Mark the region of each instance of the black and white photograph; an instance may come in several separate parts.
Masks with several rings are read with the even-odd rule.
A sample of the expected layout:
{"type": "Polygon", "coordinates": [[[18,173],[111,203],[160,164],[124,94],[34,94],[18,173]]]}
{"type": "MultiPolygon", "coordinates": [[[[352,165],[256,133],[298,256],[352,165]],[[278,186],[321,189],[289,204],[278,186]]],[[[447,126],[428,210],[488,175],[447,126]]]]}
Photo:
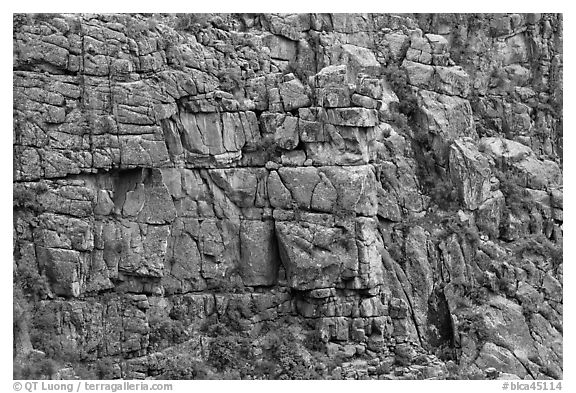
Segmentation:
{"type": "MultiPolygon", "coordinates": [[[[5,391],[105,391],[102,381],[137,390],[159,381],[194,380],[373,380],[382,392],[390,382],[421,380],[492,380],[493,391],[563,389],[563,13],[304,13],[75,13],[13,13],[12,118],[12,223],[13,377],[5,391]]],[[[157,383],[155,390],[172,390],[167,384],[157,383]]]]}

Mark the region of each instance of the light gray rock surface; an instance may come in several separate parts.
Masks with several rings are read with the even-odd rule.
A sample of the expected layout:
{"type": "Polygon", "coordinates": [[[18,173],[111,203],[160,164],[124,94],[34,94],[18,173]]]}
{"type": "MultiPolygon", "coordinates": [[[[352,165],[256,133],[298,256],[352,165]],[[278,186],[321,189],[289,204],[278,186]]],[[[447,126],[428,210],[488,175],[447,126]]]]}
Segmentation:
{"type": "Polygon", "coordinates": [[[562,15],[552,14],[28,14],[15,14],[13,41],[13,182],[15,345],[17,365],[54,361],[62,378],[80,374],[83,367],[111,378],[267,378],[410,379],[481,378],[562,379],[563,315],[562,15]]]}

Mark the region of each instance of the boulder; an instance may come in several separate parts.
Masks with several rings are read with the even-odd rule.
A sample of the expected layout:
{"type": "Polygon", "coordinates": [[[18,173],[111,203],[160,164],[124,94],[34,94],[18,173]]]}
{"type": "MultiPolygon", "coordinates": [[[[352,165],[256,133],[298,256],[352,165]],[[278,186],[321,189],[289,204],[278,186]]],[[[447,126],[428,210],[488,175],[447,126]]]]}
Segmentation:
{"type": "Polygon", "coordinates": [[[311,102],[308,96],[305,88],[303,84],[297,79],[294,79],[284,82],[279,85],[279,89],[280,95],[285,111],[291,111],[303,107],[310,106],[311,102]]]}
{"type": "Polygon", "coordinates": [[[475,210],[487,200],[491,195],[491,182],[492,174],[488,159],[478,151],[475,143],[470,139],[458,139],[451,145],[450,150],[449,165],[450,175],[454,185],[458,189],[461,199],[468,210],[475,210]]]}
{"type": "Polygon", "coordinates": [[[275,59],[286,60],[290,61],[296,59],[296,48],[297,46],[296,42],[281,36],[273,34],[267,34],[262,38],[262,42],[266,47],[270,49],[270,57],[275,59]]]}
{"type": "MultiPolygon", "coordinates": [[[[282,219],[278,218],[275,222],[281,260],[286,272],[288,283],[292,288],[300,290],[309,290],[334,287],[356,289],[370,289],[382,284],[383,280],[381,257],[384,247],[374,218],[363,217],[335,219],[333,215],[310,213],[300,213],[299,220],[282,219]]],[[[335,313],[325,307],[330,305],[322,301],[323,315],[335,313]]],[[[349,309],[350,316],[354,316],[356,312],[349,309]]],[[[380,307],[371,302],[371,307],[380,307]]]]}
{"type": "Polygon", "coordinates": [[[190,291],[197,291],[206,289],[206,283],[202,276],[201,270],[202,266],[200,253],[196,239],[197,233],[190,229],[197,225],[197,221],[190,219],[177,219],[172,226],[172,230],[167,250],[166,273],[162,279],[162,284],[167,294],[182,293],[190,291]]]}
{"type": "MultiPolygon", "coordinates": [[[[324,124],[322,130],[321,138],[323,138],[321,143],[305,143],[304,146],[308,158],[312,161],[314,165],[360,165],[369,163],[375,157],[376,151],[373,147],[375,141],[374,130],[371,128],[365,128],[341,126],[336,126],[329,124],[324,124]]],[[[315,137],[306,133],[306,136],[309,140],[315,137]]]]}
{"type": "Polygon", "coordinates": [[[180,112],[180,121],[183,127],[182,139],[184,148],[191,152],[205,154],[221,154],[225,152],[222,139],[222,124],[218,113],[195,113],[197,114],[180,112]]]}
{"type": "Polygon", "coordinates": [[[302,220],[298,221],[275,221],[280,257],[285,268],[289,287],[299,290],[306,290],[331,287],[341,284],[343,279],[350,279],[357,275],[358,271],[357,247],[355,239],[355,228],[353,222],[347,222],[337,226],[332,223],[317,223],[302,220]]]}
{"type": "Polygon", "coordinates": [[[302,142],[310,143],[311,142],[324,142],[328,140],[325,134],[324,125],[320,122],[314,121],[310,121],[299,118],[298,121],[298,125],[299,137],[302,142]]]}
{"type": "Polygon", "coordinates": [[[411,61],[407,59],[402,63],[402,67],[406,72],[408,80],[411,85],[419,88],[436,92],[440,94],[444,94],[452,96],[459,96],[466,99],[470,92],[470,79],[465,70],[460,67],[454,66],[450,67],[442,66],[434,66],[427,64],[422,64],[422,62],[411,61]]]}
{"type": "Polygon", "coordinates": [[[341,64],[346,64],[355,75],[362,73],[373,75],[378,75],[380,71],[381,67],[380,63],[377,61],[376,57],[372,51],[366,48],[348,44],[343,44],[339,49],[335,51],[335,61],[341,64]]]}
{"type": "Polygon", "coordinates": [[[355,82],[354,76],[351,73],[347,65],[345,63],[340,65],[332,65],[322,68],[318,73],[314,75],[311,79],[313,83],[316,88],[329,87],[333,87],[346,86],[355,82]]]}
{"type": "MultiPolygon", "coordinates": [[[[214,189],[218,187],[230,201],[234,205],[228,205],[232,209],[238,207],[242,208],[255,207],[263,207],[268,205],[267,197],[265,187],[267,179],[268,171],[263,168],[232,168],[228,169],[211,169],[206,172],[209,178],[214,183],[210,190],[217,195],[214,189]]],[[[224,213],[229,216],[235,213],[224,213]]],[[[226,206],[221,204],[220,209],[226,206]]]]}
{"type": "Polygon", "coordinates": [[[351,101],[354,105],[370,109],[377,109],[378,105],[376,100],[372,98],[357,94],[353,94],[351,98],[351,101]]]}
{"type": "Polygon", "coordinates": [[[86,262],[79,252],[74,250],[70,250],[47,248],[40,248],[37,253],[39,258],[44,261],[47,276],[51,283],[52,289],[56,295],[71,297],[76,297],[80,296],[82,289],[79,273],[80,265],[86,262]]]}
{"type": "Polygon", "coordinates": [[[267,189],[270,202],[271,206],[277,208],[286,209],[290,209],[292,205],[292,194],[284,184],[282,180],[277,171],[271,171],[268,178],[267,185],[267,189]]]}
{"type": "Polygon", "coordinates": [[[406,72],[408,79],[408,81],[411,85],[430,90],[432,90],[432,84],[435,70],[433,66],[419,62],[409,61],[411,60],[406,60],[402,63],[402,67],[406,72]]]}
{"type": "Polygon", "coordinates": [[[327,119],[327,123],[340,126],[361,127],[372,127],[378,124],[378,118],[377,111],[373,109],[361,108],[338,108],[334,109],[326,109],[327,119]]]}
{"type": "Polygon", "coordinates": [[[298,145],[299,141],[298,123],[299,119],[293,116],[279,113],[264,113],[262,116],[262,125],[264,133],[273,134],[274,142],[279,148],[286,150],[293,150],[298,145]]]}
{"type": "Polygon", "coordinates": [[[475,212],[475,221],[478,228],[481,232],[489,236],[490,238],[495,239],[499,237],[500,231],[500,225],[504,211],[505,203],[505,198],[502,192],[498,190],[499,191],[492,192],[489,198],[482,203],[475,212]]]}
{"type": "Polygon", "coordinates": [[[509,164],[522,161],[533,154],[532,150],[528,147],[518,142],[503,138],[495,137],[484,137],[479,142],[479,146],[482,151],[486,153],[498,162],[502,162],[509,164]]]}
{"type": "Polygon", "coordinates": [[[396,60],[401,58],[403,53],[407,48],[409,44],[409,38],[407,35],[396,33],[386,33],[384,37],[388,47],[389,52],[392,58],[396,60]]]}
{"type": "MultiPolygon", "coordinates": [[[[346,168],[342,168],[334,166],[320,167],[305,167],[291,168],[285,167],[278,170],[281,182],[300,208],[308,210],[317,208],[323,211],[334,213],[339,211],[348,212],[369,216],[376,216],[378,205],[377,201],[376,180],[371,166],[366,165],[346,168]],[[337,191],[331,195],[327,194],[332,190],[337,191]]],[[[279,184],[273,184],[274,190],[279,192],[278,196],[282,195],[283,191],[279,184]]],[[[271,194],[271,199],[276,198],[276,194],[271,194]]]]}
{"type": "Polygon", "coordinates": [[[514,182],[520,186],[540,190],[544,190],[550,188],[556,188],[562,185],[562,176],[560,168],[554,161],[538,159],[530,148],[520,143],[503,138],[491,137],[487,137],[480,140],[480,149],[494,159],[495,163],[504,170],[511,171],[511,177],[514,182]]]}
{"type": "Polygon", "coordinates": [[[435,90],[441,93],[449,95],[458,96],[465,98],[470,94],[470,79],[466,71],[460,67],[455,66],[451,67],[435,66],[435,78],[434,82],[435,86],[435,90]]]}
{"type": "Polygon", "coordinates": [[[289,168],[285,167],[278,170],[281,181],[299,207],[306,209],[310,209],[311,207],[312,196],[317,184],[321,181],[317,168],[311,167],[289,168]]]}
{"type": "Polygon", "coordinates": [[[527,374],[525,367],[522,364],[514,355],[514,354],[507,349],[499,346],[491,342],[488,342],[482,347],[475,363],[479,368],[483,369],[492,367],[501,372],[516,375],[522,380],[527,374]]]}
{"type": "Polygon", "coordinates": [[[274,231],[274,223],[271,221],[261,221],[243,220],[240,226],[240,274],[245,286],[270,286],[276,283],[280,263],[274,231]]]}
{"type": "Polygon", "coordinates": [[[320,107],[329,108],[334,108],[347,107],[351,105],[350,96],[351,91],[347,86],[331,86],[317,89],[317,103],[320,107]]]}
{"type": "Polygon", "coordinates": [[[458,97],[440,94],[425,90],[418,91],[419,101],[419,108],[417,121],[421,127],[429,133],[428,137],[437,160],[443,164],[445,160],[445,155],[451,143],[456,139],[462,137],[470,137],[474,139],[477,137],[475,126],[472,114],[472,109],[469,101],[458,97]]]}

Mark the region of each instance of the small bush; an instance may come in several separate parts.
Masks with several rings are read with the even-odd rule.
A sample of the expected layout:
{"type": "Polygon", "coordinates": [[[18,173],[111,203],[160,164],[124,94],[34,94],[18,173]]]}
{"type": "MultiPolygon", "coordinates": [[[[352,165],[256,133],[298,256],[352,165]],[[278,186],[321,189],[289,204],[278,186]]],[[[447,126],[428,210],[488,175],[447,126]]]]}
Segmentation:
{"type": "Polygon", "coordinates": [[[400,68],[397,65],[393,64],[385,68],[383,72],[386,79],[391,86],[393,90],[397,95],[400,101],[398,107],[399,112],[409,118],[414,115],[418,107],[417,98],[408,82],[406,71],[400,68]]]}
{"type": "Polygon", "coordinates": [[[224,336],[218,336],[212,341],[209,347],[209,352],[208,361],[210,365],[214,367],[219,371],[223,371],[231,368],[242,367],[243,364],[252,357],[250,351],[250,342],[244,338],[237,335],[228,335],[224,336]]]}
{"type": "Polygon", "coordinates": [[[459,198],[457,190],[453,185],[450,179],[433,176],[429,176],[421,183],[426,193],[437,206],[444,210],[455,210],[459,208],[458,202],[459,198]]]}
{"type": "Polygon", "coordinates": [[[149,339],[150,345],[154,348],[158,347],[162,342],[166,342],[168,345],[179,344],[184,342],[189,339],[189,335],[184,324],[179,320],[166,319],[160,320],[154,319],[149,321],[150,328],[149,339]]]}
{"type": "Polygon", "coordinates": [[[58,364],[54,360],[47,358],[43,358],[41,359],[28,359],[23,362],[15,362],[13,365],[13,378],[16,379],[34,380],[45,379],[52,379],[52,377],[58,370],[58,364]]]}
{"type": "Polygon", "coordinates": [[[54,19],[55,18],[61,17],[61,14],[55,13],[34,13],[36,14],[32,14],[32,20],[34,24],[41,23],[46,23],[54,19]]]}
{"type": "Polygon", "coordinates": [[[13,206],[16,208],[33,209],[34,211],[37,207],[35,190],[30,187],[21,186],[17,186],[14,190],[13,195],[13,206]]]}
{"type": "Polygon", "coordinates": [[[255,365],[254,370],[254,375],[255,379],[274,379],[274,377],[278,372],[278,366],[275,362],[268,360],[258,360],[255,365]]]}
{"type": "Polygon", "coordinates": [[[518,185],[513,173],[501,171],[496,171],[495,175],[499,181],[499,187],[502,193],[504,194],[507,207],[513,214],[520,215],[524,211],[530,211],[535,206],[534,202],[525,188],[518,185]]]}
{"type": "Polygon", "coordinates": [[[96,363],[96,369],[95,373],[98,379],[102,380],[105,379],[113,379],[118,377],[115,366],[116,366],[113,360],[109,358],[105,358],[103,359],[99,359],[96,363]]]}
{"type": "Polygon", "coordinates": [[[90,364],[87,364],[79,362],[74,362],[73,368],[75,373],[78,378],[85,380],[94,380],[98,379],[98,369],[90,364]]]}
{"type": "Polygon", "coordinates": [[[156,30],[158,23],[158,21],[154,18],[152,17],[147,20],[148,28],[149,31],[153,31],[156,30]]]}
{"type": "Polygon", "coordinates": [[[482,286],[473,284],[465,287],[464,292],[464,296],[471,300],[475,304],[479,305],[483,305],[487,302],[489,294],[488,289],[482,286]]]}
{"type": "Polygon", "coordinates": [[[563,261],[563,249],[562,245],[555,244],[552,241],[542,234],[537,234],[521,240],[516,243],[515,251],[515,255],[522,257],[526,255],[533,254],[540,255],[551,260],[553,266],[558,267],[563,261]]]}
{"type": "Polygon", "coordinates": [[[18,266],[16,279],[25,294],[29,297],[34,300],[46,299],[51,290],[47,279],[44,275],[40,275],[37,268],[35,268],[29,264],[25,263],[22,263],[18,266]]]}
{"type": "Polygon", "coordinates": [[[172,380],[208,379],[212,373],[206,365],[205,363],[187,354],[179,354],[177,355],[166,359],[166,363],[164,368],[164,372],[157,376],[161,379],[172,380]]]}
{"type": "Polygon", "coordinates": [[[389,119],[387,121],[392,125],[394,129],[405,135],[412,135],[413,133],[410,127],[409,122],[407,116],[403,113],[396,112],[392,112],[389,119]]]}
{"type": "Polygon", "coordinates": [[[320,377],[313,367],[306,360],[302,355],[302,351],[304,348],[298,345],[299,340],[286,328],[276,328],[270,335],[270,348],[267,352],[267,357],[274,361],[278,364],[279,369],[274,378],[277,379],[319,379],[320,377]]]}
{"type": "Polygon", "coordinates": [[[289,62],[285,69],[283,71],[283,75],[286,75],[292,73],[295,77],[301,81],[307,81],[309,76],[308,74],[312,75],[312,73],[313,72],[304,70],[298,63],[298,62],[293,59],[289,61],[289,62]]]}
{"type": "Polygon", "coordinates": [[[244,293],[246,290],[246,288],[237,277],[233,278],[232,275],[234,274],[227,274],[226,277],[210,279],[208,282],[209,286],[217,293],[244,293]]]}
{"type": "Polygon", "coordinates": [[[480,348],[487,339],[487,328],[483,316],[479,314],[474,313],[470,313],[466,315],[464,314],[458,316],[462,321],[459,326],[459,331],[469,336],[477,336],[477,344],[480,348]]]}
{"type": "Polygon", "coordinates": [[[229,93],[233,93],[243,88],[244,83],[241,74],[236,70],[232,70],[228,71],[223,71],[219,72],[217,76],[220,82],[220,89],[229,93]]]}
{"type": "Polygon", "coordinates": [[[319,330],[317,329],[312,332],[308,334],[303,343],[305,347],[313,351],[317,351],[321,352],[325,350],[326,345],[323,341],[319,330]]]}
{"type": "Polygon", "coordinates": [[[13,15],[13,33],[15,33],[23,26],[29,23],[29,14],[15,13],[13,15]]]}
{"type": "Polygon", "coordinates": [[[211,335],[214,330],[218,329],[218,323],[219,325],[217,314],[213,314],[209,316],[200,324],[199,330],[200,332],[209,335],[211,335]]]}
{"type": "Polygon", "coordinates": [[[178,14],[176,17],[175,29],[177,30],[191,32],[196,33],[210,25],[209,20],[210,14],[178,14]]]}
{"type": "Polygon", "coordinates": [[[126,25],[126,35],[130,37],[136,37],[142,35],[147,34],[150,29],[149,24],[145,21],[132,18],[128,18],[126,25]]]}
{"type": "Polygon", "coordinates": [[[474,225],[466,225],[463,232],[462,233],[464,237],[474,249],[477,249],[480,244],[480,235],[476,226],[474,225]]]}

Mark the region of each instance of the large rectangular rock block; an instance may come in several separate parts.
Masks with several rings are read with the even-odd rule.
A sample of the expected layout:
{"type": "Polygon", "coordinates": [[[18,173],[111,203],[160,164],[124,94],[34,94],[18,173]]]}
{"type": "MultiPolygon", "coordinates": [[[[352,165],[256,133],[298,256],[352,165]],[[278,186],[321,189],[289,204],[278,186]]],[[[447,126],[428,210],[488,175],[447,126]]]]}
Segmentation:
{"type": "Polygon", "coordinates": [[[240,226],[240,274],[245,285],[250,286],[270,286],[276,283],[280,263],[275,236],[274,221],[270,221],[243,220],[240,226]]]}
{"type": "Polygon", "coordinates": [[[326,112],[327,117],[326,120],[327,123],[341,126],[360,127],[375,127],[378,123],[378,115],[376,109],[371,109],[356,107],[346,108],[327,109],[326,112]]]}
{"type": "Polygon", "coordinates": [[[300,290],[309,290],[323,288],[339,288],[362,289],[373,288],[383,282],[381,255],[383,248],[382,240],[378,232],[375,220],[363,217],[343,219],[335,219],[333,215],[322,214],[300,213],[297,217],[289,214],[283,217],[278,216],[275,222],[280,256],[285,269],[289,287],[300,290]]]}
{"type": "Polygon", "coordinates": [[[339,167],[312,167],[280,168],[276,173],[272,172],[268,185],[269,196],[272,207],[291,209],[293,201],[299,207],[306,210],[313,210],[330,213],[345,212],[368,216],[373,216],[377,214],[378,207],[377,196],[377,181],[371,165],[362,165],[361,166],[339,167]]]}
{"type": "Polygon", "coordinates": [[[304,143],[304,148],[306,152],[307,158],[311,159],[314,165],[338,166],[367,164],[375,159],[377,153],[375,132],[373,127],[365,128],[341,126],[336,126],[329,124],[324,124],[322,131],[322,141],[313,141],[309,143],[304,143]]]}
{"type": "Polygon", "coordinates": [[[479,152],[475,144],[472,140],[458,139],[450,147],[449,165],[451,178],[455,185],[465,206],[471,210],[475,210],[485,202],[491,195],[491,182],[492,174],[488,159],[479,152]]]}
{"type": "Polygon", "coordinates": [[[358,270],[357,248],[354,236],[354,226],[352,222],[345,223],[341,226],[301,221],[276,221],[276,228],[281,258],[287,273],[288,285],[293,288],[303,290],[318,288],[333,287],[343,279],[349,279],[355,276],[358,270]]]}

